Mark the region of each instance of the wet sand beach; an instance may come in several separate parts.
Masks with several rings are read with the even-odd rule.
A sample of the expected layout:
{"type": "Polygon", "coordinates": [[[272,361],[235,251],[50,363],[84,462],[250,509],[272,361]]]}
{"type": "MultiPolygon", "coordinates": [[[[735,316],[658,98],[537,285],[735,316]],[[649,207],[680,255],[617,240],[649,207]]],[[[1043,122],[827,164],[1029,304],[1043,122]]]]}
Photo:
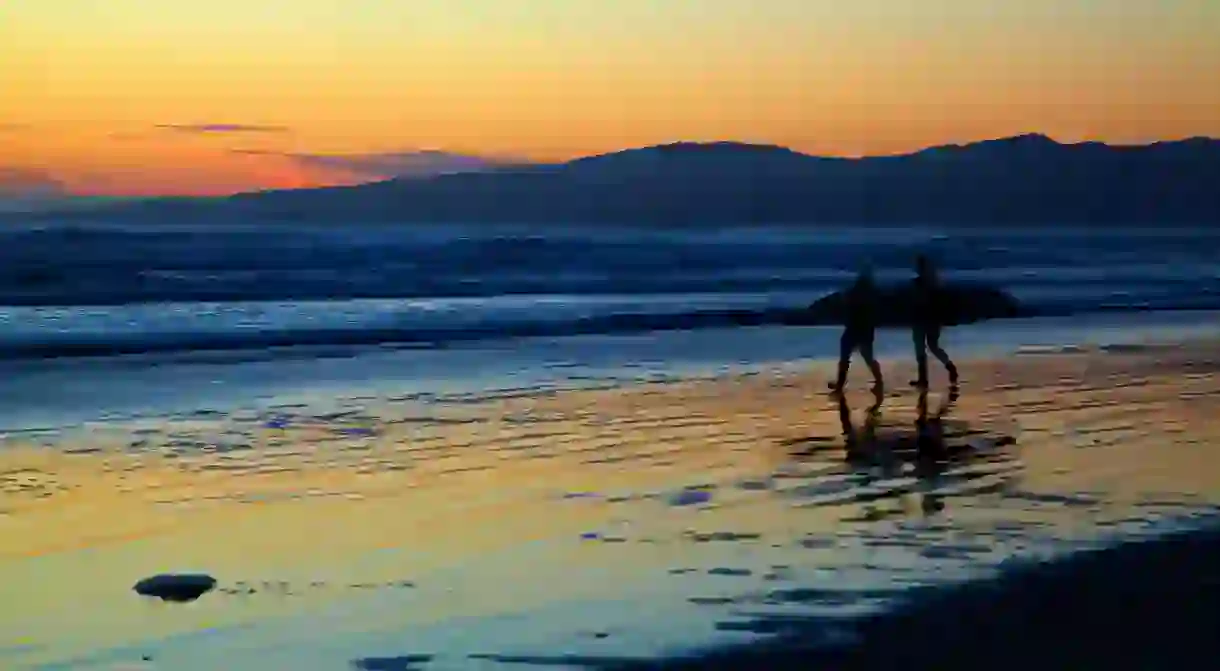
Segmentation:
{"type": "Polygon", "coordinates": [[[1159,642],[1190,640],[1213,623],[1216,582],[1214,533],[1204,532],[1115,552],[1090,553],[1063,571],[1035,572],[983,597],[951,585],[1037,566],[1047,560],[1180,530],[1210,529],[1220,517],[1220,449],[1211,423],[1220,407],[1220,343],[1195,342],[1178,345],[1040,352],[962,362],[962,392],[951,404],[938,377],[926,402],[932,414],[943,408],[944,452],[931,461],[915,455],[919,403],[904,363],[882,362],[892,389],[875,416],[872,446],[845,454],[843,410],[856,431],[872,399],[857,380],[842,409],[823,393],[831,366],[578,391],[350,398],[323,412],[306,406],[188,415],[8,435],[0,457],[0,666],[7,668],[337,669],[496,668],[509,663],[605,666],[735,645],[737,657],[702,657],[705,668],[778,668],[821,660],[831,667],[892,668],[894,663],[958,669],[986,657],[987,645],[1015,645],[1013,654],[985,661],[991,667],[1037,659],[1060,668],[1088,668],[1097,650],[1122,651],[1133,665],[1138,630],[1159,642]],[[201,570],[220,580],[216,592],[182,606],[151,602],[130,592],[132,583],[155,572],[201,570]],[[1087,633],[1065,637],[1052,618],[1093,622],[1087,633]],[[1052,646],[1042,657],[1019,645],[1024,635],[1052,646]],[[1124,638],[1109,649],[1099,642],[1111,631],[1124,638]],[[1184,612],[1193,627],[1166,628],[1184,612]],[[857,653],[826,651],[865,641],[857,653]]]}

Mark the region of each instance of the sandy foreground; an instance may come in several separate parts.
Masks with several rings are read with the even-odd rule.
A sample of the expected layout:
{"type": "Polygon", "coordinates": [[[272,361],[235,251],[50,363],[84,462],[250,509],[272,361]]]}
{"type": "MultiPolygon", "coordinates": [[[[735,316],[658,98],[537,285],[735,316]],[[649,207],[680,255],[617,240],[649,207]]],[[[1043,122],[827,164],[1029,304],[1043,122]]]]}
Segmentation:
{"type": "MultiPolygon", "coordinates": [[[[823,393],[830,367],[605,389],[465,398],[366,398],[346,400],[327,414],[296,406],[8,436],[0,457],[0,667],[16,669],[101,656],[98,668],[252,668],[212,646],[208,662],[172,637],[274,623],[291,632],[300,613],[348,612],[325,636],[381,632],[360,645],[366,654],[327,648],[336,662],[315,668],[379,668],[367,659],[394,658],[393,641],[425,653],[487,652],[488,640],[425,642],[395,635],[465,618],[532,611],[599,599],[680,601],[713,624],[744,604],[807,608],[809,602],[774,598],[780,585],[872,586],[966,574],[1016,557],[1052,553],[1114,533],[1150,528],[1149,520],[1206,521],[1220,502],[1220,446],[1214,425],[1220,410],[1220,342],[1165,347],[1031,354],[963,363],[963,389],[943,420],[966,456],[929,475],[902,463],[869,467],[845,463],[839,407],[823,393]],[[220,590],[186,606],[149,602],[129,590],[143,576],[174,570],[203,570],[219,578],[220,590]]],[[[880,410],[880,433],[909,434],[917,411],[908,365],[884,365],[892,389],[880,410]]],[[[635,646],[611,618],[599,624],[588,645],[635,646]]],[[[857,388],[847,398],[854,426],[862,423],[871,396],[857,388]]],[[[928,399],[933,412],[945,401],[942,380],[928,399]]],[[[317,632],[298,636],[297,647],[320,643],[317,632]]]]}

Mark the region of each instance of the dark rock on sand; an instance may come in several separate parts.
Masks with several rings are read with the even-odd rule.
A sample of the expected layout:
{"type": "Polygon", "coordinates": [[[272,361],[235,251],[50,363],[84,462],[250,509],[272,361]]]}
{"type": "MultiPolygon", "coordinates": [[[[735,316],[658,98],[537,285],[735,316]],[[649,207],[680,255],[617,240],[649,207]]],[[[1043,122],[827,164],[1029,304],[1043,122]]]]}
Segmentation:
{"type": "Polygon", "coordinates": [[[139,581],[133,586],[133,590],[140,595],[158,598],[164,601],[183,603],[193,601],[215,588],[218,580],[206,574],[159,574],[139,581]]]}
{"type": "Polygon", "coordinates": [[[393,657],[369,657],[356,660],[352,662],[352,667],[360,671],[414,671],[421,668],[433,659],[433,655],[405,655],[393,657]]]}

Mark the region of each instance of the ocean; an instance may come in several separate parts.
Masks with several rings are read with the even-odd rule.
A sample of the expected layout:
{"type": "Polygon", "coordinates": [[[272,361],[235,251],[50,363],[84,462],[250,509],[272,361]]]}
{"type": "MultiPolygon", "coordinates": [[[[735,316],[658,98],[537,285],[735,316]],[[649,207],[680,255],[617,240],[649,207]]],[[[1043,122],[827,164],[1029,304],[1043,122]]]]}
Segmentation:
{"type": "MultiPolygon", "coordinates": [[[[658,331],[655,326],[699,311],[802,306],[848,283],[862,263],[871,266],[881,281],[904,281],[916,252],[932,253],[947,280],[991,283],[1051,317],[988,322],[950,329],[945,341],[959,355],[1079,342],[1114,342],[1211,334],[1220,326],[1220,230],[1047,227],[1023,229],[867,228],[768,226],[693,228],[386,225],[303,226],[295,224],[159,225],[95,222],[7,226],[0,234],[0,430],[11,431],[133,415],[240,406],[351,391],[466,392],[545,385],[568,386],[717,372],[834,357],[838,331],[827,327],[708,328],[658,331]]],[[[905,356],[910,342],[901,330],[882,333],[879,348],[886,356],[905,356]]]]}

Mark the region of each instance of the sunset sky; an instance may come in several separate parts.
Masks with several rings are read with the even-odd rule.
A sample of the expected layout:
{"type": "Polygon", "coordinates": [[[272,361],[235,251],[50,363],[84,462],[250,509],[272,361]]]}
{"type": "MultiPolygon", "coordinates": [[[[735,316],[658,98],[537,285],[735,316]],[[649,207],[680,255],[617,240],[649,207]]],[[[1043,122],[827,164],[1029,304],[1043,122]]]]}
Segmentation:
{"type": "Polygon", "coordinates": [[[0,194],[197,194],[361,181],[386,177],[405,153],[428,149],[482,157],[551,160],[677,140],[737,140],[780,144],[811,153],[849,155],[887,153],[1026,132],[1043,132],[1062,141],[1138,142],[1220,133],[1220,1],[1196,0],[1,0],[0,5],[0,194]]]}

